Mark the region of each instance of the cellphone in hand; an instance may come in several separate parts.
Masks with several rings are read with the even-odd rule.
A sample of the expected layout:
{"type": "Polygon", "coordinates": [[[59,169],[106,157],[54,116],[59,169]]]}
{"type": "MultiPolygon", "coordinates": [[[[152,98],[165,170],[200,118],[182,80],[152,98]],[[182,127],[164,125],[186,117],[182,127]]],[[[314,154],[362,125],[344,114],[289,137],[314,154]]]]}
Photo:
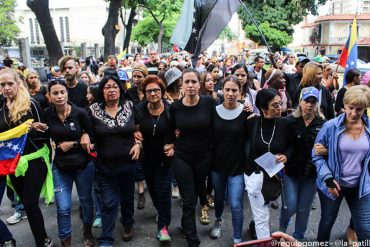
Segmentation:
{"type": "Polygon", "coordinates": [[[252,247],[275,247],[279,246],[279,242],[277,239],[273,238],[269,238],[265,239],[255,240],[243,242],[238,244],[234,244],[234,247],[247,247],[245,246],[252,247]]]}

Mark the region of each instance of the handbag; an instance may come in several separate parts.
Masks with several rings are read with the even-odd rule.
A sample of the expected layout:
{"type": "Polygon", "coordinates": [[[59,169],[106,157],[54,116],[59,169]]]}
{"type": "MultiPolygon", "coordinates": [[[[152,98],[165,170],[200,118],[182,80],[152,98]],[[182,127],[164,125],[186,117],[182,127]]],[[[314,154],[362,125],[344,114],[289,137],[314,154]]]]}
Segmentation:
{"type": "Polygon", "coordinates": [[[264,173],[264,177],[262,189],[262,195],[263,195],[266,202],[277,200],[281,194],[282,190],[282,179],[280,178],[276,175],[270,178],[266,173],[264,173]]]}
{"type": "Polygon", "coordinates": [[[72,170],[85,169],[89,161],[87,155],[84,154],[79,152],[69,153],[65,153],[62,155],[56,155],[53,161],[53,163],[58,169],[63,170],[72,170]]]}

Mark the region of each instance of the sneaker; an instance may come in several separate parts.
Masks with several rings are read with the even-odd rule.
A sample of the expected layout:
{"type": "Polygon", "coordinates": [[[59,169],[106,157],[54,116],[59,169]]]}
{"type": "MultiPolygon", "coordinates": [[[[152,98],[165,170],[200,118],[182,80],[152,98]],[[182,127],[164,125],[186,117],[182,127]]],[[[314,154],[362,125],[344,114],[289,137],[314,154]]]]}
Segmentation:
{"type": "Polygon", "coordinates": [[[220,238],[221,234],[222,230],[221,232],[222,224],[222,219],[217,219],[215,222],[215,223],[212,229],[211,230],[211,236],[213,239],[217,239],[220,238]]]}
{"type": "Polygon", "coordinates": [[[138,197],[137,208],[138,209],[144,209],[145,207],[145,203],[146,201],[144,193],[145,192],[141,193],[140,193],[138,197]]]}
{"type": "Polygon", "coordinates": [[[171,237],[170,237],[166,226],[165,226],[158,232],[157,237],[157,239],[162,242],[169,241],[171,241],[171,237]]]}
{"type": "Polygon", "coordinates": [[[172,198],[179,198],[179,191],[178,186],[173,186],[172,189],[172,198]]]}
{"type": "Polygon", "coordinates": [[[212,195],[208,194],[207,194],[206,198],[207,196],[207,204],[209,208],[214,208],[214,199],[212,195]]]}
{"type": "Polygon", "coordinates": [[[10,225],[15,224],[21,221],[22,220],[27,218],[27,216],[25,212],[15,212],[12,216],[7,219],[6,218],[6,222],[10,225]]]}
{"type": "Polygon", "coordinates": [[[46,238],[44,241],[44,247],[53,247],[54,245],[54,243],[51,238],[46,238]]]}
{"type": "Polygon", "coordinates": [[[96,218],[93,223],[93,227],[96,228],[101,228],[102,226],[102,221],[101,217],[96,217],[96,218]]]}
{"type": "Polygon", "coordinates": [[[133,227],[131,226],[124,226],[123,229],[122,237],[123,241],[127,242],[132,240],[133,234],[133,227]]]}
{"type": "Polygon", "coordinates": [[[204,225],[208,225],[210,222],[209,214],[208,209],[208,207],[207,206],[203,206],[203,209],[202,207],[201,212],[200,223],[204,225]]]}
{"type": "Polygon", "coordinates": [[[4,247],[16,247],[16,242],[13,238],[12,240],[6,241],[0,246],[4,247]]]}

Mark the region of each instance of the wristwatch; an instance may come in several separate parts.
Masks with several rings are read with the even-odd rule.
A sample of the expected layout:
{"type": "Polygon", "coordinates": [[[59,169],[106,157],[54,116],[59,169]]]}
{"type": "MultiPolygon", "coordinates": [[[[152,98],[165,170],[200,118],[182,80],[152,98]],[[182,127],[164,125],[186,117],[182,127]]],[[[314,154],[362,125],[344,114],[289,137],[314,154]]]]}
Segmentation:
{"type": "Polygon", "coordinates": [[[78,148],[79,144],[77,141],[74,141],[73,144],[73,148],[78,148]]]}

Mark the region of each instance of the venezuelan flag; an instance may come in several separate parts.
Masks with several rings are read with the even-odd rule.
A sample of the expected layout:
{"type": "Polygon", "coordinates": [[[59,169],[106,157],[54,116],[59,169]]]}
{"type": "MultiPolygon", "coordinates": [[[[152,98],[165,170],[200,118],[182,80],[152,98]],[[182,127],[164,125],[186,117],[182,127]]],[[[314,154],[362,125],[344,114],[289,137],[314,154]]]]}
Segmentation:
{"type": "Polygon", "coordinates": [[[117,57],[118,61],[122,60],[122,58],[126,55],[126,51],[127,49],[124,50],[124,51],[117,55],[117,57]]]}
{"type": "Polygon", "coordinates": [[[16,127],[4,132],[0,133],[0,175],[5,175],[14,174],[19,160],[23,152],[26,141],[29,128],[29,124],[34,120],[31,119],[16,127]]]}
{"type": "MultiPolygon", "coordinates": [[[[344,67],[345,69],[344,75],[346,74],[348,70],[352,69],[357,67],[358,52],[357,41],[357,25],[356,18],[354,18],[352,25],[351,31],[350,35],[342,52],[338,62],[340,66],[344,67]]],[[[346,85],[346,81],[344,80],[342,85],[346,85]]]]}

